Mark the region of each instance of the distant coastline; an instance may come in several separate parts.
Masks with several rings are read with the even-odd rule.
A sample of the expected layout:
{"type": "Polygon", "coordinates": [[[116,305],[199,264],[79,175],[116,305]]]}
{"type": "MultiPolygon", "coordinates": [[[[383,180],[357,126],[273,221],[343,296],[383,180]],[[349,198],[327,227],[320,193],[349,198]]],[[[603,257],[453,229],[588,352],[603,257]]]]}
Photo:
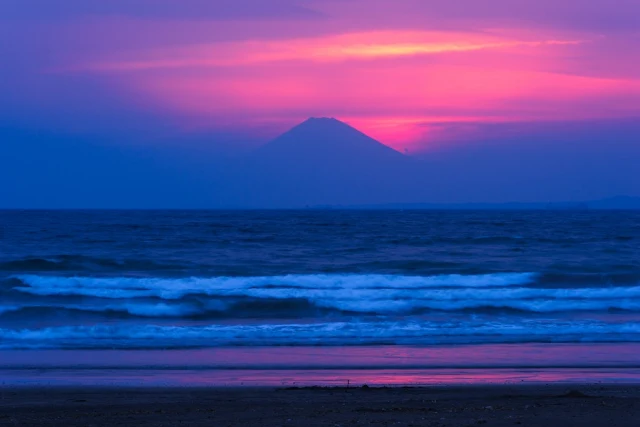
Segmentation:
{"type": "Polygon", "coordinates": [[[534,210],[567,211],[610,210],[640,210],[640,197],[619,196],[610,198],[596,200],[592,201],[572,202],[533,202],[529,203],[523,202],[489,203],[394,203],[374,204],[352,205],[328,205],[308,206],[309,209],[316,209],[320,210],[327,209],[394,210],[400,209],[413,210],[534,210]]]}
{"type": "Polygon", "coordinates": [[[502,202],[490,203],[486,202],[468,203],[421,203],[417,202],[403,203],[339,204],[309,204],[305,205],[293,204],[286,206],[269,206],[250,204],[233,204],[218,206],[199,206],[173,207],[160,205],[151,207],[101,206],[94,207],[80,206],[57,207],[29,206],[0,207],[0,212],[21,211],[111,211],[238,211],[320,210],[421,210],[444,211],[600,211],[612,210],[623,211],[633,211],[640,210],[640,197],[622,196],[589,201],[569,202],[502,202]]]}

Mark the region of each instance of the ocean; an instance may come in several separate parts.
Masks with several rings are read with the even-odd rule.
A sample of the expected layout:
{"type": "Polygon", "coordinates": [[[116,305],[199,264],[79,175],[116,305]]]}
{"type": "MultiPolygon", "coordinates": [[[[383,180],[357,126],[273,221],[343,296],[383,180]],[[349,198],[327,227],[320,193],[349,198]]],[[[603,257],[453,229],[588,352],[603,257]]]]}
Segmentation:
{"type": "Polygon", "coordinates": [[[113,211],[0,211],[0,370],[4,381],[17,384],[37,382],[59,383],[212,384],[275,384],[341,382],[426,383],[430,382],[555,380],[639,381],[640,370],[640,211],[372,211],[338,210],[262,211],[113,211]]]}

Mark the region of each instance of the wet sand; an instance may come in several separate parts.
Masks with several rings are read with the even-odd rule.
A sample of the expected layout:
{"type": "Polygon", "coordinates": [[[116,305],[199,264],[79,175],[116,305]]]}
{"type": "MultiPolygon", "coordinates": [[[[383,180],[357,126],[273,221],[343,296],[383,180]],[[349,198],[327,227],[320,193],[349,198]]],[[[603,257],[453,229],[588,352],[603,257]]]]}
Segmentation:
{"type": "Polygon", "coordinates": [[[0,426],[173,426],[178,425],[201,426],[355,426],[359,425],[380,426],[530,426],[561,427],[578,426],[637,427],[640,423],[640,385],[519,385],[483,386],[459,386],[404,388],[399,387],[301,388],[166,388],[145,389],[125,388],[44,388],[0,388],[0,426]]]}

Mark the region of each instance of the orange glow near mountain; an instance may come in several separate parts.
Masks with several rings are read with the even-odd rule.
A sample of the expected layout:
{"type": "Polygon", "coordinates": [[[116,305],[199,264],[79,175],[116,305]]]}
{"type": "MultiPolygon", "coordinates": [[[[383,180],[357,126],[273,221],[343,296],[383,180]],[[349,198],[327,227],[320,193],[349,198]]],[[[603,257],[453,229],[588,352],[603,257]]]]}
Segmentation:
{"type": "Polygon", "coordinates": [[[320,36],[278,39],[227,41],[130,52],[81,62],[66,70],[107,76],[121,89],[134,96],[137,104],[185,121],[184,126],[205,128],[212,123],[238,122],[247,127],[264,120],[290,125],[308,116],[323,115],[343,118],[375,137],[397,149],[423,149],[443,136],[429,127],[434,123],[483,123],[528,121],[573,120],[639,115],[640,80],[588,75],[566,71],[566,59],[590,44],[590,39],[541,32],[496,30],[481,32],[471,32],[386,30],[353,32],[320,36]]]}

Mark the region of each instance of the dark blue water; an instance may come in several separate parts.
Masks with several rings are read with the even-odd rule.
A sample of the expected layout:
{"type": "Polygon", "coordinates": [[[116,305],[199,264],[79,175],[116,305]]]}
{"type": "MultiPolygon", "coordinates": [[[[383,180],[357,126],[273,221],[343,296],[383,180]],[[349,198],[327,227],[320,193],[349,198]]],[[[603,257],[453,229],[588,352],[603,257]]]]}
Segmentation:
{"type": "Polygon", "coordinates": [[[567,212],[295,211],[211,212],[180,211],[0,211],[0,349],[31,348],[201,348],[227,346],[304,346],[415,345],[501,343],[640,342],[640,212],[567,212]]]}

